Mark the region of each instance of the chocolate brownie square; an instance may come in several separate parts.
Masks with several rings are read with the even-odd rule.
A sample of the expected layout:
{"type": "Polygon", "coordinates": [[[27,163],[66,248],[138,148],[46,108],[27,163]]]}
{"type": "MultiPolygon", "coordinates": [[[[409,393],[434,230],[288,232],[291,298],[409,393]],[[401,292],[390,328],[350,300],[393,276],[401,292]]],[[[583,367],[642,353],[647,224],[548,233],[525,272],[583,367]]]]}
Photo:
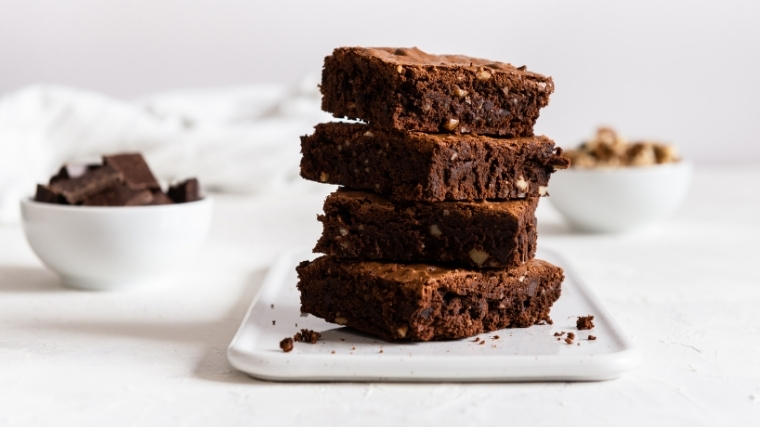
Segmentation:
{"type": "Polygon", "coordinates": [[[313,252],[348,258],[369,260],[449,262],[474,268],[487,267],[516,267],[533,258],[536,248],[536,225],[535,212],[539,198],[529,198],[506,201],[450,202],[413,202],[397,201],[370,192],[339,189],[326,198],[324,205],[325,214],[317,217],[323,224],[323,233],[313,252]]]}
{"type": "Polygon", "coordinates": [[[528,327],[542,321],[550,321],[549,313],[552,305],[559,297],[564,276],[562,269],[544,261],[533,259],[516,268],[479,270],[457,269],[428,264],[407,264],[380,262],[340,260],[330,256],[324,256],[310,262],[306,260],[297,267],[299,279],[298,288],[301,292],[301,311],[340,325],[349,326],[387,340],[407,340],[420,341],[461,338],[509,327],[528,327]]]}
{"type": "Polygon", "coordinates": [[[510,139],[460,134],[434,134],[376,129],[364,124],[354,123],[324,123],[316,126],[314,134],[301,137],[301,176],[307,179],[390,195],[398,199],[424,201],[504,199],[544,196],[550,176],[555,170],[569,167],[569,161],[551,139],[541,136],[510,139]]]}
{"type": "Polygon", "coordinates": [[[378,48],[342,47],[334,50],[333,54],[325,58],[322,76],[321,91],[323,95],[322,108],[336,117],[363,120],[377,127],[430,132],[470,132],[508,137],[530,136],[540,109],[547,105],[554,86],[551,78],[504,63],[458,55],[432,55],[415,48],[378,48]]]}

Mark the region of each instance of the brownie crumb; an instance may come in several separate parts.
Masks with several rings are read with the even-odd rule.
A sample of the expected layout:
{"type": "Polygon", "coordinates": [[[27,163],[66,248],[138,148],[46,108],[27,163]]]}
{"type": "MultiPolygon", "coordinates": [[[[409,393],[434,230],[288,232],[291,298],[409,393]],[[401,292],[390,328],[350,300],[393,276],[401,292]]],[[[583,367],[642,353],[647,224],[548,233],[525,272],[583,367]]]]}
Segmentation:
{"type": "Polygon", "coordinates": [[[381,349],[380,348],[379,353],[384,353],[384,351],[385,350],[381,349]]]}
{"type": "Polygon", "coordinates": [[[310,343],[315,345],[317,341],[320,337],[321,339],[321,334],[312,330],[306,329],[301,329],[301,331],[295,334],[293,338],[297,341],[310,343]]]}
{"type": "Polygon", "coordinates": [[[569,337],[568,336],[565,340],[565,341],[567,344],[571,344],[573,343],[573,339],[569,337]]]}
{"type": "Polygon", "coordinates": [[[335,353],[334,349],[332,352],[331,350],[331,354],[335,354],[335,353]]]}
{"type": "Polygon", "coordinates": [[[594,324],[593,321],[594,317],[593,315],[589,315],[587,316],[578,316],[576,323],[577,329],[580,330],[589,330],[594,328],[594,324]]]}
{"type": "Polygon", "coordinates": [[[588,338],[588,340],[592,341],[597,339],[597,337],[593,335],[589,335],[588,338]]]}
{"type": "Polygon", "coordinates": [[[497,340],[501,338],[500,337],[499,335],[496,335],[492,337],[493,340],[497,340]]]}
{"type": "Polygon", "coordinates": [[[553,325],[554,323],[552,319],[547,317],[546,321],[549,325],[553,325]]]}
{"type": "Polygon", "coordinates": [[[575,334],[572,332],[568,332],[567,335],[568,338],[572,340],[575,338],[575,334]]]}
{"type": "Polygon", "coordinates": [[[557,340],[558,341],[560,341],[562,339],[558,337],[557,340]]]}
{"type": "Polygon", "coordinates": [[[563,331],[560,332],[558,332],[554,333],[555,338],[556,337],[560,337],[566,333],[563,331]]]}
{"type": "Polygon", "coordinates": [[[270,304],[270,308],[273,309],[274,309],[274,304],[270,304]]]}
{"type": "Polygon", "coordinates": [[[294,341],[292,338],[288,337],[279,342],[280,348],[285,352],[291,352],[294,346],[294,341]]]}
{"type": "Polygon", "coordinates": [[[485,343],[484,339],[482,342],[481,340],[479,344],[481,345],[484,345],[485,343]]]}
{"type": "Polygon", "coordinates": [[[345,339],[341,338],[340,337],[340,341],[345,341],[345,339]]]}
{"type": "Polygon", "coordinates": [[[352,350],[356,350],[356,347],[354,346],[352,346],[352,350]]]}
{"type": "Polygon", "coordinates": [[[272,324],[273,326],[277,323],[276,322],[275,320],[272,320],[272,324]]]}

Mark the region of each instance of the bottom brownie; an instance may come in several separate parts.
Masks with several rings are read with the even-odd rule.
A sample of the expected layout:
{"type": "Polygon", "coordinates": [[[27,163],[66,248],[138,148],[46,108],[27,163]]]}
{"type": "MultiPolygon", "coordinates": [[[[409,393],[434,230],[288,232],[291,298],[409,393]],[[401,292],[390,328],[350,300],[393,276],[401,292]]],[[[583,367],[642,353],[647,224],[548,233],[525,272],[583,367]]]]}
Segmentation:
{"type": "Polygon", "coordinates": [[[563,270],[545,261],[533,259],[519,267],[508,269],[474,270],[449,268],[435,265],[352,261],[340,260],[331,256],[323,256],[311,262],[305,261],[297,267],[301,297],[301,311],[340,325],[346,325],[387,340],[408,340],[421,341],[462,338],[507,327],[528,327],[541,321],[550,322],[549,311],[560,295],[563,270]]]}

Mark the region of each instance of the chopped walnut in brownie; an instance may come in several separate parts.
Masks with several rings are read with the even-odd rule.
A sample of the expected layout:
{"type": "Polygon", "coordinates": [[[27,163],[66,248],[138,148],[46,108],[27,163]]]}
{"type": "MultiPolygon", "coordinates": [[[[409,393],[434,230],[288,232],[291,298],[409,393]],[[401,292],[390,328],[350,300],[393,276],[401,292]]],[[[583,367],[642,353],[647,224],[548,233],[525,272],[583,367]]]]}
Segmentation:
{"type": "Polygon", "coordinates": [[[294,341],[292,338],[288,337],[280,341],[280,348],[285,352],[291,352],[294,347],[294,341]]]}
{"type": "Polygon", "coordinates": [[[321,338],[321,334],[315,331],[307,329],[301,329],[301,331],[295,334],[293,338],[297,341],[302,342],[307,342],[312,344],[316,344],[317,340],[321,338]]]}
{"type": "Polygon", "coordinates": [[[594,328],[594,324],[593,322],[594,316],[592,315],[588,315],[586,316],[578,316],[576,323],[577,329],[580,330],[589,330],[594,328]]]}

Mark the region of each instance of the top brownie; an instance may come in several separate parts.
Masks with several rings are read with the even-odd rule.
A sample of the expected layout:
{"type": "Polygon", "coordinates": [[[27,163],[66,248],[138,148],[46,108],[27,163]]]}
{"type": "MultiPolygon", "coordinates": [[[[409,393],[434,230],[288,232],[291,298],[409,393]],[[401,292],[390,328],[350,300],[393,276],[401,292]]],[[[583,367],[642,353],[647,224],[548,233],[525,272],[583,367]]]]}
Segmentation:
{"type": "Polygon", "coordinates": [[[365,121],[377,127],[428,132],[447,132],[472,133],[509,137],[531,136],[541,108],[547,105],[554,86],[551,78],[509,64],[457,55],[430,55],[416,48],[376,48],[345,47],[335,49],[332,55],[326,56],[322,76],[321,91],[323,95],[322,109],[338,117],[365,121]]]}

